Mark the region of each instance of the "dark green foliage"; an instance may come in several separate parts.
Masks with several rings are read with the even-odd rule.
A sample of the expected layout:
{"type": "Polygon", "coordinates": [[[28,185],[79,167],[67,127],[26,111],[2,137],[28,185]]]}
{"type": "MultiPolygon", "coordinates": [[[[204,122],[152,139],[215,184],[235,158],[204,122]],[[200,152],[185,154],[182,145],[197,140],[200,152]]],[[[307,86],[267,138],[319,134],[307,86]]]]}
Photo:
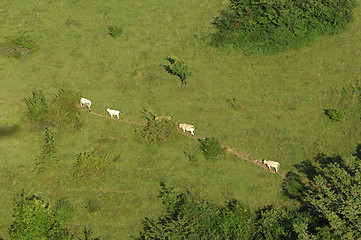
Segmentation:
{"type": "Polygon", "coordinates": [[[315,211],[317,211],[321,219],[325,219],[328,223],[326,227],[323,229],[323,233],[327,235],[336,235],[338,239],[359,239],[361,236],[361,230],[360,226],[361,218],[360,211],[361,213],[361,160],[355,156],[343,157],[341,161],[334,161],[319,170],[321,173],[314,178],[315,189],[308,195],[309,202],[315,211]]]}
{"type": "Polygon", "coordinates": [[[91,177],[103,177],[110,166],[110,163],[104,157],[96,155],[94,152],[90,153],[88,153],[84,152],[77,155],[77,161],[75,167],[75,174],[74,172],[75,177],[84,177],[82,176],[91,177]]]}
{"type": "Polygon", "coordinates": [[[35,169],[39,172],[42,172],[50,169],[55,168],[58,166],[58,161],[55,156],[55,143],[53,130],[49,128],[46,128],[44,132],[44,143],[41,155],[39,159],[35,169]]]}
{"type": "Polygon", "coordinates": [[[346,26],[352,19],[352,12],[356,5],[356,0],[350,0],[345,1],[337,0],[301,0],[231,0],[228,9],[221,12],[220,16],[215,19],[213,23],[216,27],[218,31],[215,35],[214,40],[214,44],[218,46],[228,46],[241,49],[247,52],[270,52],[279,51],[290,48],[296,48],[305,44],[323,34],[333,34],[338,32],[346,26]]]}
{"type": "Polygon", "coordinates": [[[138,239],[250,239],[253,235],[253,217],[250,209],[244,205],[235,200],[231,200],[224,206],[219,206],[209,201],[196,196],[190,192],[185,193],[176,191],[174,188],[166,186],[164,183],[161,183],[162,190],[160,196],[167,210],[166,214],[162,216],[157,220],[146,218],[143,221],[143,228],[138,239]]]}
{"type": "Polygon", "coordinates": [[[108,33],[111,37],[115,38],[119,38],[117,37],[121,36],[122,32],[123,32],[122,28],[121,28],[117,26],[108,26],[108,33]]]}
{"type": "Polygon", "coordinates": [[[199,140],[201,145],[200,147],[204,154],[206,159],[214,159],[223,155],[225,152],[224,148],[222,147],[221,146],[219,142],[215,137],[210,137],[212,138],[206,138],[202,140],[202,139],[199,140]]]}
{"type": "Polygon", "coordinates": [[[280,239],[310,239],[311,234],[309,232],[309,225],[315,224],[312,218],[307,212],[301,212],[298,210],[294,211],[284,208],[276,208],[268,207],[260,211],[259,218],[255,224],[255,228],[257,231],[254,239],[276,240],[280,239]]]}
{"type": "Polygon", "coordinates": [[[168,65],[164,65],[165,70],[170,74],[178,76],[183,84],[187,84],[186,80],[191,74],[186,63],[182,60],[178,59],[177,57],[171,56],[169,57],[166,58],[166,59],[169,63],[168,65]]]}
{"type": "Polygon", "coordinates": [[[85,227],[83,232],[84,236],[79,237],[69,232],[67,224],[71,221],[74,211],[69,201],[65,198],[60,199],[57,203],[55,209],[50,207],[43,199],[34,195],[26,198],[24,191],[18,200],[15,200],[13,218],[14,216],[14,221],[9,228],[10,239],[19,240],[17,239],[32,240],[38,239],[47,240],[80,239],[89,240],[100,240],[100,238],[91,238],[92,231],[85,227]]]}
{"type": "Polygon", "coordinates": [[[343,113],[331,108],[327,108],[329,109],[324,109],[324,112],[332,121],[341,122],[344,120],[343,117],[343,113]]]}
{"type": "Polygon", "coordinates": [[[47,105],[44,94],[43,94],[41,90],[37,91],[33,91],[32,94],[32,98],[27,99],[23,99],[27,107],[27,110],[26,115],[31,122],[38,122],[41,120],[45,118],[47,111],[47,105]]]}
{"type": "Polygon", "coordinates": [[[306,192],[306,187],[305,185],[302,181],[301,177],[297,174],[293,172],[288,172],[282,184],[283,193],[291,198],[293,198],[299,200],[300,200],[304,199],[306,192]]]}
{"type": "Polygon", "coordinates": [[[173,120],[171,120],[163,119],[158,121],[156,120],[149,120],[144,128],[138,131],[136,131],[136,138],[141,142],[143,142],[152,145],[161,145],[166,143],[171,140],[175,139],[179,134],[177,129],[177,125],[175,121],[173,120]]]}
{"type": "Polygon", "coordinates": [[[74,210],[69,201],[67,198],[63,198],[58,200],[55,209],[55,218],[59,223],[60,225],[65,226],[70,222],[74,214],[74,210]]]}
{"type": "Polygon", "coordinates": [[[56,239],[60,240],[63,239],[71,239],[67,229],[58,222],[55,216],[55,214],[49,206],[49,204],[39,197],[34,195],[30,197],[26,197],[24,193],[22,193],[19,200],[15,200],[14,213],[14,221],[11,225],[9,229],[10,238],[15,240],[20,239],[26,239],[30,240],[35,239],[47,239],[51,240],[56,239]]]}
{"type": "Polygon", "coordinates": [[[26,56],[38,50],[38,46],[36,42],[29,37],[31,36],[29,36],[24,33],[19,33],[21,34],[15,35],[16,36],[6,38],[5,42],[1,44],[0,45],[0,52],[10,57],[18,58],[26,56]]]}

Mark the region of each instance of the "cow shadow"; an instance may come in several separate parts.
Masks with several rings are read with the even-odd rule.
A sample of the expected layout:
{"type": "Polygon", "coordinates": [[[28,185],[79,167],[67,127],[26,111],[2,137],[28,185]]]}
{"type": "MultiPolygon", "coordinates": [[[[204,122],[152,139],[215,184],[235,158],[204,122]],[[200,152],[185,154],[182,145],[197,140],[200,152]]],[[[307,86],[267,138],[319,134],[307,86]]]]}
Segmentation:
{"type": "Polygon", "coordinates": [[[19,129],[19,125],[15,124],[14,125],[5,127],[0,127],[0,139],[14,135],[19,129]]]}

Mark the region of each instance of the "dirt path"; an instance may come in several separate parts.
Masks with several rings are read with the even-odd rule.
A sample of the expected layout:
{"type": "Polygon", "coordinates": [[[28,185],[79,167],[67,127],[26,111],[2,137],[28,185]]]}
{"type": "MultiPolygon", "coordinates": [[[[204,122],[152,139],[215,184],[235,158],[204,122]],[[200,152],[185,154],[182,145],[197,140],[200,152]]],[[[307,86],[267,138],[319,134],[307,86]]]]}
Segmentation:
{"type": "MultiPolygon", "coordinates": [[[[261,162],[262,160],[258,158],[252,157],[248,154],[249,153],[243,152],[241,153],[234,149],[228,146],[222,145],[228,152],[236,156],[241,159],[246,161],[251,162],[256,165],[263,168],[268,171],[269,171],[267,167],[261,162]]],[[[190,137],[197,140],[200,140],[205,138],[205,136],[193,136],[188,133],[184,133],[183,131],[179,130],[180,133],[185,136],[190,137]]],[[[135,125],[146,125],[146,123],[141,123],[133,122],[125,120],[119,119],[119,120],[115,118],[112,120],[124,122],[135,125]]],[[[93,112],[88,112],[90,113],[107,119],[111,119],[112,118],[93,112]]],[[[281,174],[280,172],[278,173],[281,177],[285,178],[285,174],[281,174]]],[[[273,169],[271,172],[274,173],[275,173],[273,169]]]]}

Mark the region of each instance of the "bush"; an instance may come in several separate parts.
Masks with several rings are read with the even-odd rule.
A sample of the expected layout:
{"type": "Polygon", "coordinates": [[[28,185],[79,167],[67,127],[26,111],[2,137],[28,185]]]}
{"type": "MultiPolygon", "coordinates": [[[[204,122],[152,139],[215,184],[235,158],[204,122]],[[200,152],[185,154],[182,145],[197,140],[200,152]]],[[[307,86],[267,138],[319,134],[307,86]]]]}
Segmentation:
{"type": "Polygon", "coordinates": [[[110,166],[110,163],[104,158],[95,154],[94,152],[90,153],[88,153],[84,152],[77,155],[77,161],[75,167],[75,174],[74,172],[75,177],[84,177],[82,176],[91,177],[103,177],[110,166]]]}
{"type": "Polygon", "coordinates": [[[27,109],[26,115],[29,120],[33,123],[35,127],[40,128],[60,128],[64,126],[68,126],[76,128],[80,128],[81,124],[80,117],[80,110],[77,105],[80,98],[80,95],[69,90],[59,89],[58,93],[56,94],[54,99],[48,104],[42,92],[43,91],[33,91],[33,97],[28,99],[24,99],[27,109]]]}
{"type": "Polygon", "coordinates": [[[56,168],[58,165],[58,161],[55,156],[55,143],[53,130],[49,128],[46,128],[44,132],[44,143],[42,151],[42,153],[35,168],[38,172],[43,172],[49,169],[56,168]]]}
{"type": "Polygon", "coordinates": [[[327,108],[329,109],[324,109],[324,113],[333,121],[337,121],[342,122],[344,120],[343,117],[343,113],[331,108],[327,108]]]}
{"type": "Polygon", "coordinates": [[[183,84],[186,84],[186,80],[191,74],[186,64],[183,60],[179,60],[177,57],[171,56],[169,57],[167,57],[166,60],[169,61],[169,64],[164,66],[165,70],[172,75],[174,75],[178,76],[183,84]]]}
{"type": "Polygon", "coordinates": [[[352,19],[352,12],[356,5],[356,0],[341,1],[337,0],[311,1],[285,0],[231,0],[228,9],[221,12],[219,17],[215,18],[213,24],[217,27],[217,32],[214,37],[214,44],[217,46],[229,46],[241,49],[247,52],[272,52],[279,51],[290,48],[297,48],[324,34],[333,34],[338,32],[346,26],[352,19]]]}
{"type": "Polygon", "coordinates": [[[166,143],[171,140],[175,139],[179,134],[177,129],[177,125],[175,121],[173,120],[161,119],[163,120],[148,120],[148,121],[145,127],[141,130],[136,132],[136,137],[140,142],[144,142],[151,145],[161,145],[166,143]]]}
{"type": "Polygon", "coordinates": [[[45,118],[47,111],[47,106],[46,102],[45,97],[41,90],[37,91],[33,91],[32,94],[32,98],[27,99],[23,99],[27,107],[26,117],[32,122],[39,122],[45,118]]]}
{"type": "Polygon", "coordinates": [[[58,200],[55,209],[55,218],[59,223],[60,225],[65,226],[70,222],[74,214],[74,210],[67,198],[63,198],[58,200]]]}
{"type": "Polygon", "coordinates": [[[59,90],[52,102],[52,109],[50,109],[48,119],[50,124],[57,127],[61,127],[65,125],[74,127],[75,128],[80,128],[81,124],[80,119],[80,115],[81,111],[78,105],[79,100],[81,97],[80,95],[70,90],[63,89],[59,89],[59,90]],[[53,116],[57,116],[56,118],[53,116]]]}
{"type": "Polygon", "coordinates": [[[201,144],[201,146],[200,147],[204,154],[206,159],[213,159],[218,157],[224,154],[225,152],[224,148],[222,148],[219,142],[215,137],[210,137],[212,138],[206,138],[202,140],[199,140],[201,144]]]}
{"type": "Polygon", "coordinates": [[[5,42],[1,44],[1,52],[10,57],[18,58],[26,56],[38,50],[38,46],[36,42],[32,40],[29,36],[23,33],[18,34],[20,35],[14,35],[16,36],[6,38],[5,42]]]}
{"type": "Polygon", "coordinates": [[[117,37],[121,36],[122,32],[123,32],[122,28],[115,26],[108,26],[108,33],[111,37],[115,38],[119,38],[117,37]]]}

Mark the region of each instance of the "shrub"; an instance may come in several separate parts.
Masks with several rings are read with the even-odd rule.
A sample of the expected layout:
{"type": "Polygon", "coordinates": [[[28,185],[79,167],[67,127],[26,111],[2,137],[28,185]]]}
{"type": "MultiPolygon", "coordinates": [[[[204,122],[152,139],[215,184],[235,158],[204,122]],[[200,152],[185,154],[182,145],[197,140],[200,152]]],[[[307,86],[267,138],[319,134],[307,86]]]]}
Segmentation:
{"type": "Polygon", "coordinates": [[[206,159],[213,159],[218,157],[224,154],[225,152],[224,148],[222,148],[219,142],[215,137],[211,137],[211,138],[200,139],[201,146],[200,147],[204,154],[206,159]]]}
{"type": "Polygon", "coordinates": [[[144,142],[151,145],[161,145],[166,143],[171,140],[175,139],[178,135],[177,126],[176,121],[172,120],[163,119],[159,121],[153,120],[148,120],[148,121],[145,127],[141,130],[136,132],[136,137],[140,142],[144,142]]]}
{"type": "Polygon", "coordinates": [[[34,126],[38,128],[60,128],[64,126],[68,126],[76,128],[80,128],[81,124],[80,117],[80,110],[77,105],[80,98],[80,95],[69,90],[60,89],[53,100],[48,104],[46,101],[42,91],[33,91],[33,97],[28,99],[24,99],[27,109],[26,116],[31,122],[35,124],[34,126]]]}
{"type": "Polygon", "coordinates": [[[343,113],[331,108],[327,108],[329,109],[324,109],[324,113],[333,121],[337,121],[342,122],[344,120],[343,117],[343,113]]]}
{"type": "Polygon", "coordinates": [[[221,12],[219,17],[215,18],[213,23],[217,29],[214,39],[215,46],[229,46],[241,49],[247,52],[269,52],[280,51],[289,48],[296,48],[305,44],[323,34],[333,34],[338,32],[346,26],[352,19],[352,12],[356,5],[356,0],[341,1],[337,0],[311,1],[285,0],[231,0],[228,9],[221,12]]]}
{"type": "Polygon", "coordinates": [[[81,97],[80,95],[70,90],[64,89],[59,89],[59,90],[52,102],[52,107],[49,111],[48,119],[51,126],[61,127],[65,125],[70,126],[77,128],[80,128],[81,124],[80,119],[80,115],[81,111],[78,106],[78,102],[81,97]]]}
{"type": "Polygon", "coordinates": [[[38,172],[42,172],[52,168],[54,168],[58,166],[58,161],[55,156],[55,143],[53,130],[49,128],[46,128],[44,132],[44,143],[42,151],[42,153],[35,168],[38,172]]]}
{"type": "Polygon", "coordinates": [[[36,42],[32,40],[29,36],[23,33],[18,34],[20,35],[14,35],[16,36],[6,38],[5,42],[1,44],[1,51],[6,55],[10,57],[18,58],[26,56],[38,50],[38,46],[36,42]]]}
{"type": "Polygon", "coordinates": [[[69,201],[67,198],[63,198],[58,200],[55,209],[55,218],[59,223],[60,225],[65,226],[70,222],[74,214],[74,210],[69,201]]]}
{"type": "Polygon", "coordinates": [[[184,61],[177,58],[178,57],[171,56],[169,57],[166,58],[166,59],[169,63],[169,64],[164,66],[165,70],[172,75],[174,75],[178,76],[183,84],[186,84],[186,80],[191,74],[191,73],[188,68],[188,67],[184,61]]]}
{"type": "Polygon", "coordinates": [[[47,111],[47,106],[46,102],[45,97],[41,90],[37,91],[33,91],[32,94],[32,98],[27,99],[23,99],[27,107],[27,110],[26,115],[29,120],[33,122],[39,122],[39,121],[44,119],[47,111]]]}
{"type": "Polygon", "coordinates": [[[104,158],[95,154],[94,152],[90,153],[88,153],[84,152],[77,155],[77,161],[75,167],[75,174],[74,172],[75,177],[84,177],[82,176],[91,177],[103,177],[110,166],[110,163],[104,158]]]}
{"type": "Polygon", "coordinates": [[[122,32],[123,32],[122,28],[115,26],[108,26],[108,33],[111,37],[115,38],[119,38],[117,37],[121,36],[122,32]]]}

